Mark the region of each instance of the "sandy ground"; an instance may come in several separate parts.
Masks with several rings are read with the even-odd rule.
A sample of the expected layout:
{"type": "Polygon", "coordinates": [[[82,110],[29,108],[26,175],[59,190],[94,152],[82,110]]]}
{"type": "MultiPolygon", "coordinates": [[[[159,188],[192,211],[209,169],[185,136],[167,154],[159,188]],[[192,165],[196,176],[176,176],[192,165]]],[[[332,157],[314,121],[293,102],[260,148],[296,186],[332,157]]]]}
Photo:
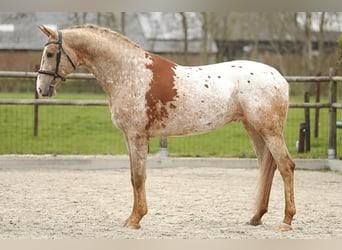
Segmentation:
{"type": "Polygon", "coordinates": [[[342,239],[342,174],[332,172],[304,171],[297,170],[295,176],[295,188],[297,211],[293,224],[293,230],[289,232],[279,232],[277,228],[283,216],[284,204],[282,180],[278,172],[276,174],[272,191],[269,211],[264,217],[264,224],[257,227],[245,225],[252,215],[257,184],[258,169],[189,168],[178,168],[148,169],[147,192],[149,212],[141,222],[142,227],[139,231],[122,227],[124,220],[130,213],[132,205],[132,193],[128,169],[96,170],[63,170],[59,169],[0,170],[0,239],[16,238],[42,239],[46,238],[55,239],[110,239],[137,238],[154,239],[158,238],[185,239],[269,239],[289,238],[330,239],[342,239]]]}

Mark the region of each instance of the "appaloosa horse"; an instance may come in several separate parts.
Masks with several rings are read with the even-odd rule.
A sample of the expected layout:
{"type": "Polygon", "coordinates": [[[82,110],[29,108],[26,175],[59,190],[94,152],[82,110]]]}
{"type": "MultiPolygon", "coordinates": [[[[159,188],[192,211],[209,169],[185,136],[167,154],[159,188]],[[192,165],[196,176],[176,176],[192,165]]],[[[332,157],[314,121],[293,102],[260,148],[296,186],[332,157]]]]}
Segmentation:
{"type": "Polygon", "coordinates": [[[277,167],[283,179],[285,196],[285,213],[283,221],[280,225],[280,230],[290,230],[292,219],[295,213],[293,178],[295,165],[290,156],[283,137],[283,132],[288,110],[288,83],[277,70],[264,64],[248,61],[235,61],[195,67],[184,67],[162,57],[145,51],[126,37],[107,29],[92,25],[84,25],[56,31],[44,26],[38,27],[49,38],[43,52],[41,64],[37,79],[37,92],[44,97],[50,97],[55,94],[55,90],[65,78],[78,67],[84,67],[93,73],[108,96],[112,121],[124,134],[130,158],[131,178],[134,194],[133,211],[124,224],[128,227],[140,228],[139,222],[147,212],[147,206],[145,189],[146,165],[149,138],[187,135],[207,132],[233,121],[242,122],[254,145],[261,172],[255,213],[249,223],[254,226],[262,223],[261,218],[267,212],[272,181],[277,167]]]}

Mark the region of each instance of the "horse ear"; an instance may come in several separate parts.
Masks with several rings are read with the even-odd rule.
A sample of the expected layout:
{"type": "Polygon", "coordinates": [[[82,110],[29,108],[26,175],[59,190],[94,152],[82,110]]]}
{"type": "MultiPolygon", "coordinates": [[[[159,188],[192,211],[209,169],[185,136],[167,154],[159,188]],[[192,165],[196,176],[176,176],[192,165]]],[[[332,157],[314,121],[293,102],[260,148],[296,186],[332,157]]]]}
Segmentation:
{"type": "Polygon", "coordinates": [[[54,39],[57,39],[58,37],[58,35],[57,31],[51,29],[46,26],[42,25],[38,26],[38,27],[44,34],[50,38],[50,37],[54,39]]]}

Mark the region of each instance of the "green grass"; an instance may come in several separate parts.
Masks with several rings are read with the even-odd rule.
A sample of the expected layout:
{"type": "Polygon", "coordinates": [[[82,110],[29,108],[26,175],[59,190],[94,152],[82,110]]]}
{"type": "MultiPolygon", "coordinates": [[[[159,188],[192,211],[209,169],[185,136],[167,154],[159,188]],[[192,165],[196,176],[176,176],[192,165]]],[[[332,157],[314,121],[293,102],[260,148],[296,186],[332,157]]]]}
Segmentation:
{"type": "MultiPolygon", "coordinates": [[[[33,137],[33,106],[19,105],[0,105],[0,154],[114,154],[128,154],[122,133],[112,124],[108,107],[104,106],[39,106],[39,137],[33,137]]],[[[237,123],[231,123],[210,133],[195,136],[168,138],[168,148],[171,156],[189,156],[202,157],[206,156],[227,157],[256,157],[248,137],[241,124],[237,123]]],[[[321,109],[320,116],[320,131],[318,139],[313,138],[313,126],[314,110],[311,110],[311,153],[297,154],[295,145],[299,134],[299,124],[304,121],[304,109],[290,109],[285,132],[286,142],[292,155],[298,157],[323,158],[327,156],[327,131],[328,109],[321,109]]],[[[95,95],[77,94],[60,94],[55,99],[93,99],[106,100],[106,96],[102,94],[95,95]]],[[[32,99],[32,94],[10,94],[1,93],[0,98],[21,98],[32,99]]],[[[150,153],[158,153],[158,139],[154,138],[150,142],[150,153]]],[[[301,98],[292,97],[292,102],[302,102],[301,98]]],[[[338,147],[340,144],[341,132],[338,130],[338,147]]],[[[342,118],[342,113],[338,109],[338,119],[342,118]]]]}
{"type": "Polygon", "coordinates": [[[28,153],[41,154],[49,153],[54,154],[121,154],[125,153],[125,146],[121,134],[111,123],[108,108],[104,107],[84,107],[46,106],[40,106],[39,111],[39,133],[37,138],[33,136],[33,106],[12,106],[4,105],[0,108],[1,122],[1,127],[0,136],[1,140],[0,151],[1,154],[10,153],[17,153],[24,154],[28,153]]]}

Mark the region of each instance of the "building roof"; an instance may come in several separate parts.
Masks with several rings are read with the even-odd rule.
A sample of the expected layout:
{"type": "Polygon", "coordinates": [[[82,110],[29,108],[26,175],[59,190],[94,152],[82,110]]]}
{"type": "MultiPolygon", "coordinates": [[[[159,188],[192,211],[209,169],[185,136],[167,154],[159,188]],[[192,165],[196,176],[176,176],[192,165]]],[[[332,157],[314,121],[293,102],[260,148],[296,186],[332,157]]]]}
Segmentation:
{"type": "MultiPolygon", "coordinates": [[[[85,13],[63,12],[13,13],[0,12],[0,49],[13,50],[41,50],[46,40],[45,36],[39,31],[37,27],[42,24],[50,26],[56,29],[61,29],[78,24],[87,23],[97,24],[118,31],[121,26],[121,13],[85,13]]],[[[125,18],[125,35],[146,50],[158,53],[168,53],[173,52],[180,53],[184,51],[184,47],[181,18],[179,13],[166,13],[154,12],[150,13],[126,13],[125,18]]],[[[202,35],[200,14],[192,13],[186,13],[189,20],[188,35],[189,40],[188,51],[198,53],[201,51],[201,33],[202,35]]],[[[214,41],[208,42],[208,52],[214,52],[218,51],[214,41]]]]}
{"type": "MultiPolygon", "coordinates": [[[[117,31],[121,30],[121,12],[109,13],[57,12],[13,13],[0,12],[0,49],[31,50],[41,50],[46,40],[45,36],[38,30],[37,26],[42,24],[53,26],[58,29],[62,29],[73,25],[91,23],[110,28],[117,31]]],[[[305,34],[302,19],[294,20],[294,13],[274,13],[270,12],[262,13],[256,12],[246,13],[240,12],[236,13],[232,12],[224,15],[216,20],[220,20],[211,24],[215,26],[211,31],[208,38],[207,51],[213,53],[217,52],[217,46],[213,40],[222,41],[289,41],[296,42],[305,40],[305,34]],[[226,24],[223,23],[226,17],[226,24]]],[[[125,14],[125,35],[146,50],[156,53],[182,53],[184,50],[184,38],[181,13],[175,12],[131,12],[125,14]]],[[[188,21],[188,51],[194,53],[200,53],[202,49],[202,14],[198,12],[186,12],[186,16],[188,21]]],[[[334,30],[328,30],[324,34],[324,41],[335,42],[341,33],[342,25],[340,25],[334,30]]],[[[312,41],[318,41],[319,37],[319,33],[315,28],[312,33],[312,41]]],[[[341,20],[329,18],[333,23],[329,25],[333,27],[340,23],[341,20]]]]}

